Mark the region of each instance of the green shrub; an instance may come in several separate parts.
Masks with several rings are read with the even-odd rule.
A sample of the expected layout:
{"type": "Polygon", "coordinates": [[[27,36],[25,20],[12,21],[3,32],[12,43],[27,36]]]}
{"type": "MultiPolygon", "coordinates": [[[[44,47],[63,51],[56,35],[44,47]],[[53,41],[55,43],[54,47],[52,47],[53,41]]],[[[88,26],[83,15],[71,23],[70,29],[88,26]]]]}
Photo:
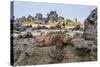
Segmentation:
{"type": "Polygon", "coordinates": [[[59,23],[55,21],[56,22],[52,22],[50,21],[49,20],[48,25],[57,25],[59,23]]]}
{"type": "Polygon", "coordinates": [[[76,26],[80,24],[81,23],[77,22],[71,21],[73,22],[68,22],[67,21],[66,26],[76,26]]]}

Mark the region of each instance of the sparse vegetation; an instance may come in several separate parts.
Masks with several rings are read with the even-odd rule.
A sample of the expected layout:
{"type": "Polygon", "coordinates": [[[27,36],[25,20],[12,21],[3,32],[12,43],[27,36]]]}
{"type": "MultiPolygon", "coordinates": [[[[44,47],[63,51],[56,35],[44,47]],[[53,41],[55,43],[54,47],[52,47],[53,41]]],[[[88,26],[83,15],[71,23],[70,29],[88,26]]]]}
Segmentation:
{"type": "Polygon", "coordinates": [[[76,26],[80,24],[81,23],[77,22],[71,21],[72,22],[68,22],[67,21],[66,26],[76,26]]]}
{"type": "Polygon", "coordinates": [[[35,17],[34,17],[30,15],[27,17],[24,16],[20,18],[18,18],[15,20],[19,22],[23,25],[27,25],[28,26],[34,24],[44,24],[49,25],[53,26],[51,25],[56,26],[56,25],[65,26],[76,26],[80,24],[79,22],[71,20],[72,19],[66,20],[65,21],[64,17],[58,15],[56,11],[50,11],[52,12],[48,13],[46,18],[43,17],[41,13],[37,13],[35,17]]]}

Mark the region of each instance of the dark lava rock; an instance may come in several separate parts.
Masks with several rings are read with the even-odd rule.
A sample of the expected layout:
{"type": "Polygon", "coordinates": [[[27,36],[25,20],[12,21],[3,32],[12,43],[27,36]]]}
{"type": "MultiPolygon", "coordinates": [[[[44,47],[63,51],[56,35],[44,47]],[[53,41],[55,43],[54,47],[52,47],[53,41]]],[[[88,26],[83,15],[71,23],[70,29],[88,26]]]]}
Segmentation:
{"type": "Polygon", "coordinates": [[[48,64],[54,61],[54,59],[51,58],[55,56],[56,57],[56,54],[54,55],[54,53],[51,53],[53,52],[56,51],[56,47],[55,46],[50,46],[50,47],[42,47],[42,48],[41,47],[34,47],[34,48],[31,48],[29,49],[29,48],[20,54],[20,56],[18,57],[16,62],[15,65],[30,65],[31,64],[32,65],[32,64],[48,64]],[[53,54],[53,55],[52,55],[53,54]]]}
{"type": "Polygon", "coordinates": [[[33,37],[31,32],[27,32],[27,33],[23,35],[23,38],[29,38],[33,37]]]}
{"type": "Polygon", "coordinates": [[[75,30],[80,30],[80,25],[75,26],[72,30],[72,31],[75,30]]]}
{"type": "Polygon", "coordinates": [[[85,21],[84,24],[85,24],[84,28],[85,26],[84,31],[83,37],[87,40],[92,40],[96,43],[94,44],[97,44],[97,8],[93,10],[85,21]]]}
{"type": "Polygon", "coordinates": [[[88,60],[89,61],[94,60],[92,61],[97,60],[97,8],[93,10],[85,21],[84,23],[85,27],[84,25],[85,28],[84,29],[83,38],[81,37],[74,38],[72,41],[72,46],[76,49],[75,52],[75,53],[79,58],[76,59],[79,61],[87,61],[88,60]]]}

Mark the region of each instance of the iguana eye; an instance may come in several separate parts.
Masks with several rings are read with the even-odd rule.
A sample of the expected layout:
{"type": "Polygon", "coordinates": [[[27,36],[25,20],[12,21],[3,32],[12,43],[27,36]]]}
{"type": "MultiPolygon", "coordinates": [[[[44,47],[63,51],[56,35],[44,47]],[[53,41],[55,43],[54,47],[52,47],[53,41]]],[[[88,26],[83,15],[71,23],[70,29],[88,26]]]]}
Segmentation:
{"type": "Polygon", "coordinates": [[[68,36],[70,36],[69,33],[68,36]]]}

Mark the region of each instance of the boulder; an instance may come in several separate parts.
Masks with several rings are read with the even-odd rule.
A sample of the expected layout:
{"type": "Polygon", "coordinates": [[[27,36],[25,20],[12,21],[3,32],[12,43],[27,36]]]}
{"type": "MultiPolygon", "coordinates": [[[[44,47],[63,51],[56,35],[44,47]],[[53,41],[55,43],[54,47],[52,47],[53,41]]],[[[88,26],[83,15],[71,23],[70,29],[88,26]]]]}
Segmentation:
{"type": "Polygon", "coordinates": [[[74,46],[76,48],[84,48],[90,50],[96,49],[96,46],[92,40],[86,40],[83,38],[74,38],[72,41],[72,46],[74,46]]]}
{"type": "Polygon", "coordinates": [[[97,8],[93,10],[87,18],[84,23],[84,31],[82,37],[74,37],[72,41],[72,45],[75,49],[75,55],[77,55],[78,56],[77,61],[85,61],[89,60],[87,61],[93,60],[97,60],[97,8]]]}
{"type": "Polygon", "coordinates": [[[97,43],[97,8],[93,10],[85,21],[84,23],[84,25],[85,23],[84,28],[85,26],[83,36],[86,40],[93,40],[93,43],[94,41],[96,45],[97,43]]]}
{"type": "MultiPolygon", "coordinates": [[[[86,40],[83,38],[74,38],[72,41],[72,45],[73,47],[71,49],[73,48],[74,50],[73,49],[73,54],[71,55],[72,57],[74,53],[74,59],[73,56],[71,60],[73,61],[71,62],[75,61],[73,62],[78,61],[78,62],[87,61],[96,61],[97,59],[97,47],[93,41],[91,40],[86,40]]],[[[66,61],[65,59],[64,61],[66,61]]]]}
{"type": "Polygon", "coordinates": [[[21,36],[23,36],[23,38],[32,38],[33,36],[31,32],[27,32],[21,36]]]}
{"type": "Polygon", "coordinates": [[[18,58],[15,64],[16,65],[32,65],[35,64],[33,65],[38,64],[49,64],[54,62],[55,61],[53,57],[56,57],[56,54],[53,53],[56,51],[56,47],[55,46],[51,46],[49,47],[41,47],[43,48],[39,47],[29,48],[27,50],[26,49],[24,53],[23,51],[18,58]]]}
{"type": "Polygon", "coordinates": [[[80,25],[75,26],[73,29],[72,27],[72,31],[76,30],[80,30],[80,25]]]}

